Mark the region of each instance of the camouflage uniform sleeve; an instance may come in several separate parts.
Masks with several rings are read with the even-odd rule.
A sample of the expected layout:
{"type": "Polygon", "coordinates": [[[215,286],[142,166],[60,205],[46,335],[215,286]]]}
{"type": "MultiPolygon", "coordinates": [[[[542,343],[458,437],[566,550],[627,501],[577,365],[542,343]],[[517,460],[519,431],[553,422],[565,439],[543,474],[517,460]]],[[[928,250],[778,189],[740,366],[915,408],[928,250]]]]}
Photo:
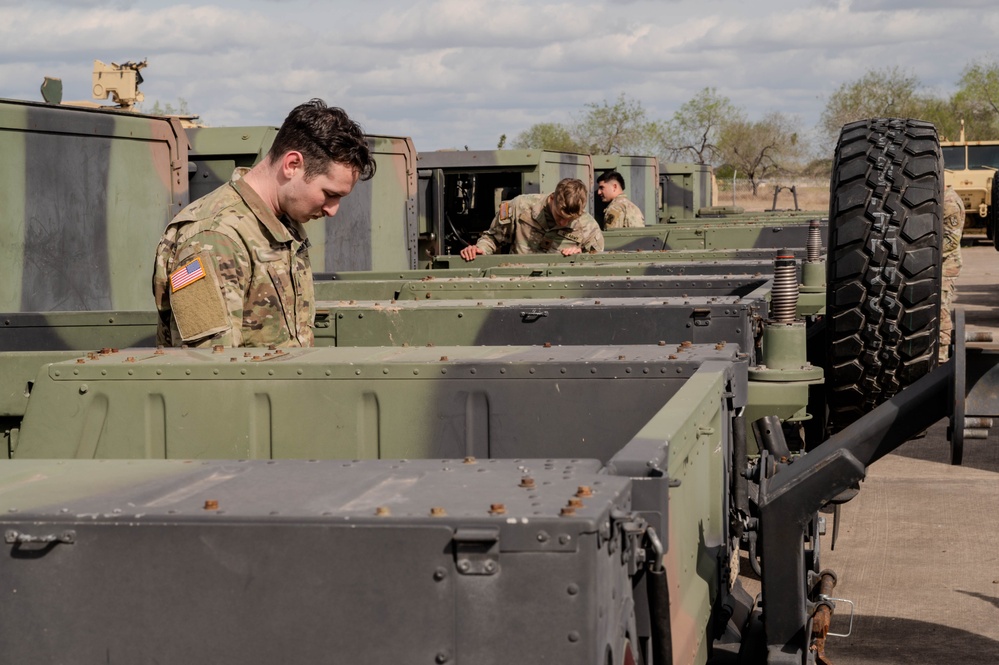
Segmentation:
{"type": "Polygon", "coordinates": [[[959,254],[965,214],[963,203],[958,194],[952,189],[948,188],[945,192],[943,203],[943,247],[942,252],[945,262],[950,255],[959,254]]]}
{"type": "Polygon", "coordinates": [[[610,202],[604,212],[604,228],[608,229],[615,228],[620,228],[623,226],[622,211],[616,200],[610,202]]]}
{"type": "Polygon", "coordinates": [[[583,222],[581,231],[582,237],[580,244],[582,250],[588,252],[600,252],[604,251],[604,237],[596,221],[586,213],[581,219],[583,222]]]}
{"type": "Polygon", "coordinates": [[[491,224],[489,229],[482,234],[476,243],[477,247],[482,250],[484,254],[493,254],[509,246],[513,242],[514,228],[514,216],[510,202],[504,201],[491,224]]]}
{"type": "MultiPolygon", "coordinates": [[[[206,276],[205,281],[210,283],[221,295],[225,310],[220,327],[225,329],[207,333],[204,337],[183,340],[190,347],[209,347],[215,345],[238,348],[243,342],[242,327],[246,305],[245,299],[252,269],[248,251],[242,241],[217,231],[203,231],[194,235],[177,248],[175,266],[181,266],[196,256],[204,261],[206,276]]],[[[180,340],[176,308],[181,305],[175,294],[171,299],[173,314],[172,331],[180,340]]]]}

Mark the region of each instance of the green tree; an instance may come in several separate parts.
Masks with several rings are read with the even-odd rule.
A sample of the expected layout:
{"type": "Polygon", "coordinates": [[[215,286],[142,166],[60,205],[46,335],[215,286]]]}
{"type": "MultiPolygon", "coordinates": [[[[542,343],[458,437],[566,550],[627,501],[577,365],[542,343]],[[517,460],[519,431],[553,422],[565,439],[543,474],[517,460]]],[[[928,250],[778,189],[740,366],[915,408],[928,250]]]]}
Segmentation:
{"type": "Polygon", "coordinates": [[[922,108],[923,99],[916,94],[920,83],[917,77],[896,66],[882,69],[871,69],[859,79],[840,85],[829,98],[820,120],[820,129],[832,144],[837,140],[842,126],[850,122],[875,117],[916,117],[922,108]]]}
{"type": "Polygon", "coordinates": [[[593,154],[632,154],[645,151],[650,147],[656,131],[656,125],[647,120],[645,109],[639,101],[628,98],[623,92],[611,106],[605,99],[601,104],[591,103],[586,105],[586,111],[577,121],[571,131],[578,144],[584,147],[586,152],[593,154]]]}
{"type": "Polygon", "coordinates": [[[719,137],[726,124],[745,122],[743,112],[726,97],[718,94],[715,88],[705,87],[693,98],[682,105],[665,124],[659,126],[657,154],[665,161],[691,161],[701,164],[716,163],[721,153],[719,146],[719,137]]]}
{"type": "MultiPolygon", "coordinates": [[[[966,139],[971,140],[993,140],[999,137],[999,64],[993,56],[988,56],[969,63],[962,72],[958,85],[958,89],[953,98],[953,106],[959,120],[963,119],[965,123],[966,139]]],[[[952,138],[958,139],[956,132],[952,138]]]]}
{"type": "Polygon", "coordinates": [[[178,116],[188,116],[193,115],[189,109],[187,101],[182,98],[178,98],[178,103],[176,107],[170,102],[163,104],[157,99],[149,112],[150,115],[167,116],[177,115],[178,116]]]}
{"type": "Polygon", "coordinates": [[[540,149],[569,152],[586,152],[586,149],[573,138],[568,127],[559,123],[538,123],[517,135],[512,144],[515,149],[540,149]]]}
{"type": "Polygon", "coordinates": [[[777,112],[771,112],[758,121],[739,120],[727,122],[721,130],[719,138],[719,150],[725,161],[750,181],[753,197],[758,194],[759,181],[790,169],[805,152],[800,136],[799,121],[796,117],[777,112]]]}

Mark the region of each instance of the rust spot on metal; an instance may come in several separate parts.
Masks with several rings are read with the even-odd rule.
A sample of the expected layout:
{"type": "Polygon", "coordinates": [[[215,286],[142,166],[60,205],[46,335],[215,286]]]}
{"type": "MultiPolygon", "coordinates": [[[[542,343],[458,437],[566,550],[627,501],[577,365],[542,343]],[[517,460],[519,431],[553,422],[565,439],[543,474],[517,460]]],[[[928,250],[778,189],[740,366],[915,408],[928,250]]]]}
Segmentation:
{"type": "Polygon", "coordinates": [[[154,352],[154,355],[164,355],[165,351],[162,346],[158,346],[154,352]]]}
{"type": "Polygon", "coordinates": [[[670,354],[667,359],[674,360],[678,359],[678,356],[674,354],[670,354]]]}
{"type": "Polygon", "coordinates": [[[490,509],[489,513],[492,515],[502,515],[507,513],[506,509],[504,504],[500,503],[493,503],[490,505],[490,509]]]}
{"type": "Polygon", "coordinates": [[[224,350],[224,346],[222,345],[213,345],[212,350],[213,353],[216,354],[222,353],[224,350]]]}
{"type": "Polygon", "coordinates": [[[388,516],[392,513],[389,508],[385,506],[378,506],[375,511],[375,515],[385,517],[383,516],[388,516]]]}
{"type": "Polygon", "coordinates": [[[472,465],[477,463],[476,457],[472,456],[466,456],[463,461],[464,464],[468,465],[472,465]]]}
{"type": "Polygon", "coordinates": [[[442,517],[447,515],[446,510],[442,507],[431,507],[430,512],[430,516],[435,517],[442,517]]]}
{"type": "Polygon", "coordinates": [[[566,506],[574,509],[583,507],[583,503],[581,499],[573,497],[569,499],[566,506]]]}
{"type": "Polygon", "coordinates": [[[441,363],[442,362],[445,362],[449,360],[448,356],[444,355],[443,354],[440,358],[441,363]]]}
{"type": "Polygon", "coordinates": [[[133,356],[128,356],[130,357],[126,357],[125,362],[130,363],[134,363],[136,362],[136,358],[133,356]]]}
{"type": "Polygon", "coordinates": [[[586,485],[582,485],[578,487],[576,494],[577,497],[582,497],[584,498],[593,496],[592,488],[586,485]]]}
{"type": "Polygon", "coordinates": [[[520,487],[531,489],[535,488],[536,484],[534,479],[529,476],[523,476],[519,484],[520,487]]]}
{"type": "Polygon", "coordinates": [[[204,510],[218,510],[219,504],[217,500],[205,500],[204,505],[204,510]]]}
{"type": "Polygon", "coordinates": [[[543,346],[543,348],[551,348],[552,346],[553,345],[549,342],[545,342],[543,346]]]}
{"type": "Polygon", "coordinates": [[[715,347],[716,350],[722,350],[725,346],[726,345],[724,341],[723,341],[716,344],[715,347]]]}
{"type": "Polygon", "coordinates": [[[688,348],[692,346],[692,342],[688,340],[689,341],[683,341],[680,346],[683,348],[688,348]]]}
{"type": "Polygon", "coordinates": [[[575,508],[567,506],[562,508],[560,512],[560,516],[575,516],[575,508]]]}
{"type": "Polygon", "coordinates": [[[107,347],[100,349],[99,353],[103,355],[107,355],[111,353],[112,353],[112,349],[107,347]]]}
{"type": "Polygon", "coordinates": [[[666,345],[666,341],[665,340],[661,340],[658,342],[658,346],[662,347],[666,345]]]}

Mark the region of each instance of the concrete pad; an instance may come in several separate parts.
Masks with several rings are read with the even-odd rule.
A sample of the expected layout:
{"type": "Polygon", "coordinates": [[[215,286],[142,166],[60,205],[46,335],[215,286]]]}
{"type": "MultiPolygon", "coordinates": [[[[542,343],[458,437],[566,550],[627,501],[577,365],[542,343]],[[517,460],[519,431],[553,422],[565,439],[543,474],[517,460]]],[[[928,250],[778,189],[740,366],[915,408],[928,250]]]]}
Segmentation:
{"type": "MultiPolygon", "coordinates": [[[[927,664],[999,661],[999,422],[987,440],[966,440],[963,467],[950,466],[945,420],[931,428],[924,438],[913,440],[872,466],[857,498],[842,507],[839,538],[835,551],[830,551],[833,517],[828,514],[829,529],[823,540],[822,567],[834,569],[840,579],[834,595],[856,602],[853,633],[849,638],[829,638],[826,655],[837,665],[896,663],[927,664]]],[[[963,248],[964,268],[958,282],[958,307],[965,308],[969,330],[995,330],[999,342],[999,253],[985,245],[963,248]]],[[[832,631],[846,632],[847,605],[839,602],[832,631]]]]}

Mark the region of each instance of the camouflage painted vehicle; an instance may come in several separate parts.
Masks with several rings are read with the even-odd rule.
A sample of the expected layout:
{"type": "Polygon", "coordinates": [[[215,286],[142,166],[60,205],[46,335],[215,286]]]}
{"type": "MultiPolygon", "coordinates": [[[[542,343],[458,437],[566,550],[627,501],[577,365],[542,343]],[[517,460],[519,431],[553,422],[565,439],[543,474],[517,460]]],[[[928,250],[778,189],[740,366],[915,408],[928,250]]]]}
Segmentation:
{"type": "MultiPolygon", "coordinates": [[[[940,155],[933,127],[916,121],[880,120],[845,127],[836,159],[828,239],[821,223],[796,219],[783,252],[690,234],[693,248],[631,252],[575,257],[482,257],[469,266],[450,256],[416,256],[415,241],[452,243],[438,231],[470,229],[505,187],[525,186],[564,156],[519,166],[519,181],[490,164],[478,171],[435,152],[415,173],[396,140],[378,160],[405,187],[372,196],[371,237],[407,251],[380,263],[381,245],[373,242],[366,273],[341,268],[328,244],[318,282],[317,349],[158,349],[147,346],[154,314],[112,304],[56,313],[12,307],[0,330],[0,410],[10,459],[0,463],[0,517],[10,556],[0,570],[0,606],[0,634],[12,659],[247,663],[339,657],[368,661],[467,662],[699,663],[741,657],[745,662],[808,663],[823,654],[835,577],[821,568],[819,510],[862,476],[866,466],[946,413],[973,373],[958,327],[955,360],[932,372],[939,304],[940,155]],[[761,568],[763,599],[758,605],[736,579],[740,552],[761,568]],[[410,191],[443,207],[414,206],[417,234],[410,231],[410,191]],[[881,189],[873,187],[888,158],[896,175],[881,189]]],[[[268,132],[242,128],[233,132],[192,130],[186,172],[196,180],[224,179],[228,167],[263,155],[268,132]]],[[[989,405],[954,408],[956,440],[989,405]]],[[[592,173],[585,155],[566,167],[592,173]]],[[[757,225],[775,236],[773,220],[757,225]]]]}

